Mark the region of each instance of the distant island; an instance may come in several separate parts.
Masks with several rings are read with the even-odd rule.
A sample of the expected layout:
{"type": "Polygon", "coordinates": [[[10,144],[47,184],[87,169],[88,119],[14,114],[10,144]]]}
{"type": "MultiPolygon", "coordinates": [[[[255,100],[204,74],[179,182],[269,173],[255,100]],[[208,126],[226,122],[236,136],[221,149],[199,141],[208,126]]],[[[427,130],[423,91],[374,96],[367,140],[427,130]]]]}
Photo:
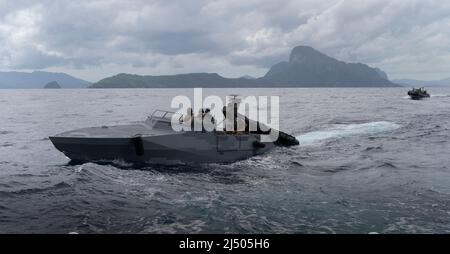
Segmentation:
{"type": "Polygon", "coordinates": [[[30,73],[26,72],[18,72],[12,71],[10,72],[0,72],[0,88],[9,89],[29,89],[27,88],[41,89],[50,82],[54,81],[58,83],[62,88],[84,88],[88,87],[91,83],[87,81],[74,77],[64,73],[58,73],[39,71],[35,71],[30,73]]]}
{"type": "Polygon", "coordinates": [[[47,83],[44,87],[44,89],[61,89],[61,87],[58,82],[54,81],[47,83]]]}
{"type": "Polygon", "coordinates": [[[386,73],[377,68],[372,68],[364,64],[358,63],[348,63],[334,59],[308,46],[297,46],[292,51],[288,61],[279,63],[272,66],[265,76],[258,78],[253,78],[248,76],[244,76],[240,78],[225,78],[216,73],[194,73],[173,75],[147,76],[128,74],[121,74],[103,79],[91,85],[90,88],[180,88],[203,87],[207,88],[232,87],[393,87],[400,86],[388,80],[386,73]]]}
{"type": "Polygon", "coordinates": [[[244,75],[238,78],[227,78],[215,73],[192,73],[172,75],[163,75],[157,76],[128,74],[124,73],[102,79],[94,84],[64,73],[57,73],[42,71],[25,72],[9,71],[0,71],[0,89],[26,89],[59,88],[54,84],[49,83],[56,82],[60,88],[185,88],[200,87],[209,88],[270,87],[388,87],[406,86],[411,87],[426,87],[433,86],[450,87],[450,78],[439,80],[428,81],[409,79],[398,79],[390,80],[385,72],[378,68],[374,68],[362,63],[348,63],[335,59],[320,52],[309,46],[296,46],[291,52],[288,60],[273,65],[263,77],[255,77],[244,75]]]}

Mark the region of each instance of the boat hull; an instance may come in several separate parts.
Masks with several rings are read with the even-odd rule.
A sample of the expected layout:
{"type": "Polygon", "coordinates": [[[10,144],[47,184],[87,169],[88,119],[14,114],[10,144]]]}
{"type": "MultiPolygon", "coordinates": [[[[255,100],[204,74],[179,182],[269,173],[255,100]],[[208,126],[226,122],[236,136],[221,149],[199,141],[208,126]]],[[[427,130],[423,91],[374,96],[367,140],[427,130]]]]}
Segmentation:
{"type": "Polygon", "coordinates": [[[263,143],[259,141],[259,135],[255,134],[243,134],[235,135],[212,133],[207,133],[186,132],[177,135],[141,136],[114,138],[108,137],[104,138],[86,137],[64,137],[60,136],[50,137],[50,139],[56,148],[62,152],[68,157],[74,161],[97,161],[114,160],[118,159],[130,162],[166,164],[189,163],[229,163],[248,158],[252,156],[264,153],[274,147],[274,143],[263,143]]]}
{"type": "Polygon", "coordinates": [[[429,98],[431,96],[427,95],[429,96],[419,95],[409,95],[412,100],[420,100],[425,98],[429,98]]]}

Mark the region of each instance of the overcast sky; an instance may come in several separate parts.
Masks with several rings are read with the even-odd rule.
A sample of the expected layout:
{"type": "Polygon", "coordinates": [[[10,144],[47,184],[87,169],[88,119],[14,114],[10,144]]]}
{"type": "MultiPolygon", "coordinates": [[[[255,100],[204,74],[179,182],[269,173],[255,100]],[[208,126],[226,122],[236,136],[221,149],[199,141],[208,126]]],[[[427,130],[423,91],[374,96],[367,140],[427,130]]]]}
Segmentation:
{"type": "Polygon", "coordinates": [[[228,77],[236,77],[248,74],[254,76],[264,75],[268,68],[277,62],[287,59],[290,51],[295,45],[309,45],[331,56],[345,61],[365,63],[382,69],[392,78],[440,79],[450,77],[450,1],[434,0],[321,0],[274,1],[264,0],[174,1],[170,0],[152,1],[109,0],[101,1],[40,1],[0,0],[0,69],[24,71],[37,70],[60,71],[93,81],[122,72],[153,75],[195,72],[215,72],[228,77]]]}

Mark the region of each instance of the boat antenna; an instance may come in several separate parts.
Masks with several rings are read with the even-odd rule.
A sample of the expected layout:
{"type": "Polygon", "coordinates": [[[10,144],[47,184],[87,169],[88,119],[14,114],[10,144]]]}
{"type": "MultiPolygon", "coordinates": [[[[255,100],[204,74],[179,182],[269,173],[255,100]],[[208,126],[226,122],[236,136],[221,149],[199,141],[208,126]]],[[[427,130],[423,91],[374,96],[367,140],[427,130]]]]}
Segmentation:
{"type": "Polygon", "coordinates": [[[240,100],[242,99],[238,98],[240,96],[237,94],[232,94],[228,95],[233,98],[232,99],[231,102],[234,103],[238,104],[242,101],[240,100]]]}

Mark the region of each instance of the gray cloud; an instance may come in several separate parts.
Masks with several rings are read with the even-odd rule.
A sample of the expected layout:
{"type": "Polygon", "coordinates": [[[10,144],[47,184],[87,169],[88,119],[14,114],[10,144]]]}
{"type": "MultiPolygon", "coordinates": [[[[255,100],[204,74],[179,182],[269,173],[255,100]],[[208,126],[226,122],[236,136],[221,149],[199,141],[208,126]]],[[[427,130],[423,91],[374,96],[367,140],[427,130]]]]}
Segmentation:
{"type": "Polygon", "coordinates": [[[431,78],[442,78],[450,75],[450,3],[431,0],[366,0],[321,1],[315,0],[289,1],[238,0],[198,1],[129,1],[113,0],[91,1],[0,1],[0,69],[43,69],[65,71],[93,80],[120,72],[130,72],[144,74],[165,74],[198,71],[218,72],[223,75],[238,76],[245,74],[262,75],[270,65],[287,58],[291,48],[297,45],[310,45],[334,57],[351,62],[362,62],[382,68],[392,77],[431,78]]]}

